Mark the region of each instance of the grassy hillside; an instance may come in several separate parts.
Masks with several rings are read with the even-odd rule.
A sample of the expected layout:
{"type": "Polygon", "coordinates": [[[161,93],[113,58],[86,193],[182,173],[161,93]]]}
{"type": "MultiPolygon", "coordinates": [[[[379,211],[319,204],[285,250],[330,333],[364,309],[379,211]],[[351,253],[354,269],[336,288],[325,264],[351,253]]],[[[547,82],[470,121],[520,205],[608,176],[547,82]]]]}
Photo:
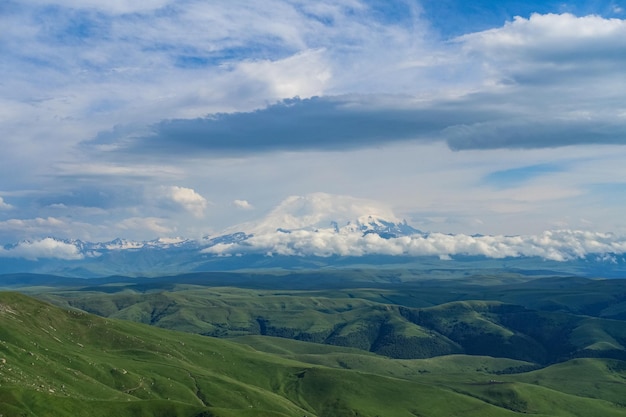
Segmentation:
{"type": "Polygon", "coordinates": [[[235,342],[160,329],[136,323],[102,318],[72,309],[63,309],[14,293],[0,293],[0,413],[4,416],[181,416],[198,417],[221,416],[367,416],[512,416],[533,413],[539,416],[626,416],[622,393],[626,391],[626,367],[623,362],[600,359],[577,360],[529,373],[501,374],[505,370],[529,364],[510,360],[464,356],[454,356],[422,360],[394,360],[359,350],[256,336],[235,342]],[[559,380],[576,374],[580,377],[559,388],[559,380]],[[606,385],[594,389],[599,380],[606,385]]]}
{"type": "Polygon", "coordinates": [[[2,356],[0,398],[4,415],[33,415],[40,416],[81,415],[88,416],[133,415],[194,416],[206,411],[219,415],[214,409],[242,409],[255,407],[267,415],[300,415],[303,409],[267,390],[273,378],[280,380],[300,368],[291,366],[283,360],[279,361],[281,373],[274,360],[211,339],[160,330],[127,322],[106,320],[80,312],[60,309],[14,294],[3,294],[0,299],[0,351],[2,356]]]}
{"type": "MultiPolygon", "coordinates": [[[[600,357],[626,359],[626,321],[620,319],[626,291],[626,281],[551,278],[521,282],[517,277],[511,283],[487,285],[476,276],[465,281],[410,279],[408,275],[370,277],[369,287],[362,282],[345,281],[340,289],[292,289],[291,275],[273,283],[276,289],[221,287],[170,281],[137,287],[124,282],[69,290],[48,290],[37,295],[60,305],[70,306],[107,317],[129,320],[160,327],[219,337],[234,337],[246,335],[263,335],[356,348],[394,358],[414,359],[454,354],[467,354],[511,358],[545,365],[578,357],[600,357]]],[[[484,280],[494,282],[495,278],[487,276],[484,280]]]]}

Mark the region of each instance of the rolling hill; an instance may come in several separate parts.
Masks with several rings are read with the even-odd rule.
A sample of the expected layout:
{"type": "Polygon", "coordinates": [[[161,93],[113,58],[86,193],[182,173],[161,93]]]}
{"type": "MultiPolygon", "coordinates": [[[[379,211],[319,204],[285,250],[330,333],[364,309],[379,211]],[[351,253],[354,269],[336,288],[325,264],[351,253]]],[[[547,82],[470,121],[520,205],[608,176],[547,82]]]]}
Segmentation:
{"type": "Polygon", "coordinates": [[[74,283],[74,287],[42,288],[32,287],[28,290],[49,301],[107,317],[129,320],[159,327],[211,336],[227,338],[248,335],[264,335],[355,348],[398,359],[412,359],[454,354],[482,355],[514,359],[545,365],[580,357],[598,357],[626,359],[626,323],[623,319],[626,302],[626,281],[551,277],[537,279],[533,277],[476,275],[462,278],[441,279],[390,271],[369,275],[355,271],[335,271],[324,274],[300,273],[274,275],[268,274],[198,274],[145,280],[135,283],[124,278],[83,286],[91,282],[74,283]]]}
{"type": "Polygon", "coordinates": [[[529,364],[512,360],[458,355],[424,360],[395,360],[358,350],[259,336],[231,341],[161,329],[132,322],[101,318],[75,309],[59,308],[17,293],[3,292],[0,296],[0,411],[5,416],[186,416],[193,417],[224,416],[446,416],[512,416],[532,413],[538,416],[625,416],[626,410],[622,394],[626,388],[626,368],[623,361],[607,359],[578,359],[531,372],[512,374],[503,371],[529,364]],[[572,375],[579,376],[562,384],[558,382],[572,375]]]}

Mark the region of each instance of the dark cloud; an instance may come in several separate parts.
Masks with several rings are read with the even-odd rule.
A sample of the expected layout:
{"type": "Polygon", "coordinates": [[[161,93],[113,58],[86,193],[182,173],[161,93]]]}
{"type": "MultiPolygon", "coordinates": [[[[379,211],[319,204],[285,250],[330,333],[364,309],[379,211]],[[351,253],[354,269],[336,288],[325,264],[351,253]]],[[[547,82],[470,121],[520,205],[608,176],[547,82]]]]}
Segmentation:
{"type": "Polygon", "coordinates": [[[140,134],[134,137],[120,128],[100,135],[87,145],[102,145],[114,149],[117,156],[126,154],[135,157],[142,155],[164,156],[171,155],[237,155],[275,151],[342,150],[381,146],[387,143],[412,140],[445,140],[453,150],[513,148],[540,148],[587,144],[626,144],[626,123],[622,118],[611,119],[610,115],[577,117],[569,115],[569,103],[563,103],[563,109],[547,108],[545,114],[537,114],[541,107],[555,107],[552,103],[533,103],[533,96],[517,98],[513,95],[478,94],[466,96],[461,100],[438,101],[415,105],[406,97],[394,101],[380,96],[321,97],[309,99],[290,99],[254,112],[210,115],[206,118],[165,120],[152,126],[150,134],[140,134]]]}
{"type": "MultiPolygon", "coordinates": [[[[434,137],[449,124],[450,111],[443,109],[386,108],[376,105],[375,99],[370,103],[360,97],[356,100],[349,98],[319,98],[286,100],[261,110],[245,113],[218,114],[203,118],[166,120],[152,126],[152,134],[129,139],[118,137],[112,132],[105,132],[89,143],[97,145],[112,145],[119,138],[122,152],[160,154],[194,154],[198,152],[209,152],[241,154],[282,150],[340,150],[376,146],[389,142],[434,137]]],[[[457,114],[454,119],[459,122],[468,122],[480,116],[473,114],[457,114]]]]}
{"type": "Polygon", "coordinates": [[[35,206],[39,208],[52,207],[66,207],[68,214],[76,208],[94,208],[106,210],[110,210],[114,208],[130,207],[141,205],[143,201],[143,195],[142,188],[133,185],[115,186],[117,187],[102,185],[98,186],[94,184],[93,187],[77,186],[67,190],[49,190],[46,194],[39,197],[35,202],[35,206]]]}
{"type": "Polygon", "coordinates": [[[621,145],[626,144],[626,123],[606,120],[572,119],[562,119],[556,118],[540,120],[509,117],[509,119],[464,125],[451,126],[444,131],[444,135],[450,148],[456,150],[485,149],[496,149],[511,148],[516,149],[551,148],[575,145],[595,144],[614,144],[621,145]]]}

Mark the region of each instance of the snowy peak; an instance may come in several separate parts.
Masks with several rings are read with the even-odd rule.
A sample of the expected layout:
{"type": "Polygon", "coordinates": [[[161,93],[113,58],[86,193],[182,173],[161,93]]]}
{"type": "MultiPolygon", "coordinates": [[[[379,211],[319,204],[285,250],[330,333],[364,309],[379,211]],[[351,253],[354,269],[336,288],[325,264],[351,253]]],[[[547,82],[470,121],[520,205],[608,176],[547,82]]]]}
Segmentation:
{"type": "Polygon", "coordinates": [[[536,235],[520,236],[459,235],[436,233],[423,233],[396,217],[390,209],[378,203],[357,198],[320,193],[289,197],[258,222],[237,225],[222,233],[197,240],[181,238],[162,238],[146,241],[135,241],[118,238],[107,242],[86,242],[81,240],[46,238],[21,242],[0,247],[0,272],[22,272],[26,271],[68,273],[85,276],[120,274],[158,274],[205,270],[248,268],[258,266],[288,267],[295,265],[318,266],[323,257],[330,266],[339,259],[359,258],[359,262],[371,259],[381,263],[381,257],[436,257],[447,262],[457,257],[483,259],[539,258],[550,261],[569,262],[600,268],[604,272],[626,270],[626,236],[573,230],[555,230],[536,235]]]}
{"type": "Polygon", "coordinates": [[[323,193],[315,193],[304,196],[293,196],[286,199],[259,222],[244,224],[231,228],[221,236],[210,240],[203,253],[223,256],[238,255],[249,253],[272,255],[320,256],[325,257],[336,255],[345,256],[358,256],[375,253],[388,254],[406,254],[405,248],[390,242],[396,238],[422,235],[420,231],[399,220],[390,209],[379,203],[347,196],[340,196],[323,193]],[[387,240],[392,244],[381,243],[387,240]]]}
{"type": "Polygon", "coordinates": [[[110,252],[152,250],[167,250],[176,248],[187,249],[199,249],[199,243],[194,240],[179,238],[160,238],[149,241],[133,241],[119,238],[106,242],[90,242],[74,239],[59,239],[50,237],[37,240],[26,240],[0,247],[0,258],[22,258],[30,260],[48,259],[77,260],[88,258],[96,258],[110,252]]]}
{"type": "Polygon", "coordinates": [[[347,196],[341,196],[323,193],[315,193],[302,196],[290,196],[258,222],[241,224],[230,228],[224,232],[215,236],[208,236],[200,240],[189,240],[182,238],[161,238],[149,241],[136,242],[118,238],[109,242],[99,243],[71,242],[83,252],[90,251],[97,253],[105,251],[181,248],[202,249],[217,246],[221,247],[245,244],[251,238],[261,239],[265,237],[270,240],[275,233],[286,234],[294,232],[317,232],[360,235],[375,234],[385,239],[417,234],[421,232],[398,219],[390,209],[379,203],[347,196]]]}
{"type": "Polygon", "coordinates": [[[166,249],[188,245],[192,243],[196,245],[195,241],[178,237],[171,238],[167,237],[161,237],[156,239],[147,241],[135,241],[119,238],[106,242],[98,242],[94,243],[90,242],[84,242],[79,240],[67,241],[65,243],[73,244],[83,251],[91,250],[92,251],[101,251],[106,250],[110,251],[121,250],[136,250],[148,248],[161,249],[166,249]]]}
{"type": "Polygon", "coordinates": [[[333,229],[337,232],[341,230],[347,231],[376,232],[380,231],[402,233],[402,230],[413,233],[418,232],[414,229],[403,227],[407,223],[399,220],[389,208],[379,203],[368,200],[324,193],[315,193],[302,196],[292,196],[287,198],[269,213],[266,217],[255,223],[248,223],[229,228],[227,233],[244,232],[256,235],[270,233],[280,230],[284,232],[303,230],[311,231],[333,229]]]}
{"type": "Polygon", "coordinates": [[[406,220],[396,223],[381,219],[374,218],[368,215],[367,219],[361,218],[359,220],[360,229],[364,235],[372,233],[376,234],[385,239],[396,238],[402,236],[409,236],[423,233],[420,231],[407,224],[406,220]]]}

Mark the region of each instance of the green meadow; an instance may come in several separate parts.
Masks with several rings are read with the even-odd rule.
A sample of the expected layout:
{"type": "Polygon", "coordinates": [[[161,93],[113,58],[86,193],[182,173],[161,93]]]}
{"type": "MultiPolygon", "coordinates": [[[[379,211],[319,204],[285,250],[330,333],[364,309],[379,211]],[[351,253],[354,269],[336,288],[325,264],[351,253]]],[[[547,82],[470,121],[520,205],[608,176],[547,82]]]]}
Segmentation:
{"type": "Polygon", "coordinates": [[[626,324],[625,320],[626,282],[616,280],[486,275],[433,277],[403,271],[359,274],[359,271],[326,272],[315,282],[307,273],[252,275],[201,274],[145,280],[116,277],[105,281],[67,282],[57,286],[31,279],[28,287],[7,284],[0,294],[0,415],[5,416],[365,416],[626,416],[626,324]]]}

